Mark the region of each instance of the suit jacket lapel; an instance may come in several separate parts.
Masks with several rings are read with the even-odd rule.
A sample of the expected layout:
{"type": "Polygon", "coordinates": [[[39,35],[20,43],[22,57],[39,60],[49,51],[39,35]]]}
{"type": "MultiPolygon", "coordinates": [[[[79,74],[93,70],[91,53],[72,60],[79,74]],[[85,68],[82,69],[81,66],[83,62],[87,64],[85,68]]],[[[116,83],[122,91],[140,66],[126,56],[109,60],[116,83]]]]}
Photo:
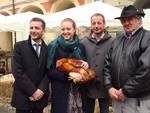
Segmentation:
{"type": "Polygon", "coordinates": [[[42,42],[40,54],[39,59],[39,68],[41,65],[43,61],[44,63],[44,60],[47,60],[47,47],[44,42],[42,42]]]}
{"type": "Polygon", "coordinates": [[[30,47],[34,54],[38,64],[37,64],[40,69],[40,65],[41,66],[43,62],[46,62],[44,60],[48,61],[47,60],[47,46],[42,39],[42,43],[40,52],[40,56],[38,57],[31,43],[31,40],[30,35],[28,41],[30,47]]]}
{"type": "Polygon", "coordinates": [[[32,50],[34,55],[35,55],[36,59],[38,59],[37,53],[36,52],[33,47],[31,43],[31,37],[29,35],[28,43],[31,50],[32,50]]]}

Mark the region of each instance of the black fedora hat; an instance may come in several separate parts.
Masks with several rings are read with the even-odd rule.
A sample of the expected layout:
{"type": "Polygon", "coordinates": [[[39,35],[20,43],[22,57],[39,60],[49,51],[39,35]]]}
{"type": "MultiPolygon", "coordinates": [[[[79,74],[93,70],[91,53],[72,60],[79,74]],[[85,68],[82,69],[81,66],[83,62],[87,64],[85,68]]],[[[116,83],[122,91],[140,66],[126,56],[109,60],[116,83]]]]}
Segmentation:
{"type": "Polygon", "coordinates": [[[121,16],[120,17],[116,17],[115,19],[119,19],[131,16],[139,15],[144,17],[145,13],[139,11],[135,6],[131,5],[124,7],[121,13],[121,16]]]}

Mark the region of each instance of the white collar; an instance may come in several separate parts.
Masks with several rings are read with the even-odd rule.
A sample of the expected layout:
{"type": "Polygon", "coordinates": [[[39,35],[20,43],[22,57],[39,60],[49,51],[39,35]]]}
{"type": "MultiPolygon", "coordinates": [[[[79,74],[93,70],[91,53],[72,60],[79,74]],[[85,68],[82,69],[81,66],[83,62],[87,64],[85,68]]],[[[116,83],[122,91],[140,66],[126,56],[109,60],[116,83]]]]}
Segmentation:
{"type": "MultiPolygon", "coordinates": [[[[131,32],[131,36],[135,34],[135,32],[141,28],[142,26],[142,25],[138,27],[138,28],[131,32]]],[[[125,36],[128,37],[126,33],[125,32],[125,36]]]]}
{"type": "Polygon", "coordinates": [[[31,39],[31,43],[32,45],[37,44],[41,45],[43,43],[41,41],[38,43],[31,39]]]}
{"type": "Polygon", "coordinates": [[[95,37],[94,33],[92,33],[92,38],[96,39],[98,42],[104,37],[105,33],[103,32],[99,37],[95,37]]]}

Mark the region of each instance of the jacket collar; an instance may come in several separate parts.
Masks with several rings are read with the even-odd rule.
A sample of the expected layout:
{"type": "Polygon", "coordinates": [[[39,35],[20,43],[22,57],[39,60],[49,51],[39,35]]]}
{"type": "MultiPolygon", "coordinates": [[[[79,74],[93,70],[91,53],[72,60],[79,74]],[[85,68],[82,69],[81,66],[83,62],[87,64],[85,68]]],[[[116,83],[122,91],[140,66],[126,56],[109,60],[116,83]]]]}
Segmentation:
{"type": "Polygon", "coordinates": [[[103,40],[105,33],[104,32],[100,35],[102,36],[96,37],[93,32],[91,35],[91,37],[96,40],[97,40],[98,43],[102,38],[103,40]]]}
{"type": "Polygon", "coordinates": [[[107,40],[111,38],[111,36],[108,32],[104,32],[104,34],[103,39],[102,37],[100,41],[98,41],[94,38],[92,36],[93,33],[91,31],[87,36],[87,38],[91,41],[95,43],[100,43],[107,40]]]}
{"type": "Polygon", "coordinates": [[[130,38],[138,32],[140,32],[138,31],[144,28],[141,26],[139,26],[139,27],[129,34],[128,33],[124,33],[124,34],[126,38],[130,38]]]}

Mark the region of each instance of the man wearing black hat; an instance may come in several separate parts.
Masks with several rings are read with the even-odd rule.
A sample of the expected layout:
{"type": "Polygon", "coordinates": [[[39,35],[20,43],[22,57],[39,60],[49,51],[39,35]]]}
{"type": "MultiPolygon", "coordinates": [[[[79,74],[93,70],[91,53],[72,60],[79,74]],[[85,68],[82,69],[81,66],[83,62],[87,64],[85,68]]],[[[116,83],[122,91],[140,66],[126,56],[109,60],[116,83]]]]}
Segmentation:
{"type": "Polygon", "coordinates": [[[142,18],[145,14],[141,12],[136,8],[132,5],[123,8],[122,12],[120,17],[115,18],[115,19],[119,19],[123,27],[125,32],[117,38],[114,41],[105,59],[104,74],[104,82],[105,86],[108,91],[109,95],[112,99],[113,101],[114,113],[150,113],[150,106],[149,108],[150,100],[150,32],[144,29],[141,24],[142,24],[142,18]]]}

